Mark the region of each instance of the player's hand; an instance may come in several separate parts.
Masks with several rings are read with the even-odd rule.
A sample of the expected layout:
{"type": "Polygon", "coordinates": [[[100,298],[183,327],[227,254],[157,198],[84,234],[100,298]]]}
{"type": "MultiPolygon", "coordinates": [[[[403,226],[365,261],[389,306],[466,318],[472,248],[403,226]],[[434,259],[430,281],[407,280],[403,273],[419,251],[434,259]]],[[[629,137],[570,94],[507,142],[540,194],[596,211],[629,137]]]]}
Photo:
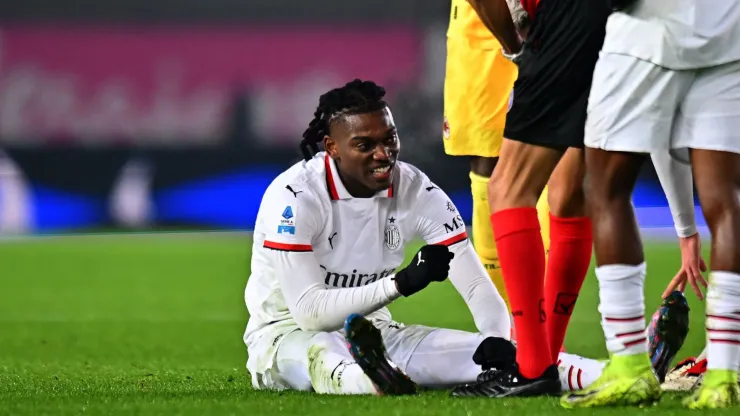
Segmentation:
{"type": "Polygon", "coordinates": [[[692,236],[684,238],[679,238],[679,243],[682,265],[679,271],[669,284],[663,294],[664,299],[674,290],[684,291],[686,286],[687,282],[690,284],[700,300],[704,300],[704,295],[702,290],[699,285],[700,284],[705,288],[709,285],[701,273],[707,271],[707,267],[705,262],[701,255],[701,242],[698,232],[692,236]]]}
{"type": "Polygon", "coordinates": [[[474,353],[473,360],[476,364],[480,365],[484,371],[490,369],[503,369],[508,368],[516,362],[516,349],[512,342],[503,338],[492,337],[488,337],[483,340],[474,353]]]}
{"type": "Polygon", "coordinates": [[[435,281],[440,282],[445,280],[449,273],[449,265],[454,256],[449,250],[447,246],[441,245],[427,245],[422,247],[412,259],[407,267],[395,274],[395,280],[399,293],[405,297],[407,297],[425,288],[430,282],[435,281]]]}

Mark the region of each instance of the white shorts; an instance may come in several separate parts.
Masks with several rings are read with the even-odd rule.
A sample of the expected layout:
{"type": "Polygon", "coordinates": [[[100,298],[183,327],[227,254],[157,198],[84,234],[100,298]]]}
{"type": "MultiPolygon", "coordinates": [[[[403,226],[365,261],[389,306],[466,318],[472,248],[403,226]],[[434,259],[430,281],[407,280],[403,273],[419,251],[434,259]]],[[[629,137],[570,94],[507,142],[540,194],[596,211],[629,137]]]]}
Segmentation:
{"type": "Polygon", "coordinates": [[[588,106],[588,114],[585,130],[585,146],[605,150],[644,153],[685,148],[712,150],[740,153],[740,61],[719,66],[697,70],[671,70],[631,56],[602,52],[595,68],[588,106]]]}
{"type": "MultiPolygon", "coordinates": [[[[391,321],[391,322],[373,322],[380,329],[389,358],[420,385],[431,388],[445,387],[475,380],[482,369],[472,361],[473,354],[484,338],[480,334],[456,330],[434,328],[421,325],[406,325],[391,321]],[[449,368],[454,368],[455,372],[450,372],[449,368]]],[[[297,330],[285,335],[278,348],[273,364],[270,368],[260,371],[250,370],[254,389],[290,389],[311,391],[311,382],[308,370],[308,351],[311,345],[316,342],[316,337],[321,334],[321,342],[327,345],[327,333],[307,332],[297,330]]],[[[353,361],[342,330],[329,333],[332,352],[353,361]]]]}

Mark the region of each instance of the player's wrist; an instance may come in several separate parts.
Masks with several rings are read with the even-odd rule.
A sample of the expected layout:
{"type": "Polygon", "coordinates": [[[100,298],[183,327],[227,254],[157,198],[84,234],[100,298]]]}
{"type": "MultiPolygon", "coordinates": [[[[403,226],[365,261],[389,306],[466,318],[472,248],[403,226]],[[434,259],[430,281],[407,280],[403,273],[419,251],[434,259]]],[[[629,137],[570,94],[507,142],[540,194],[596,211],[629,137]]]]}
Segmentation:
{"type": "Polygon", "coordinates": [[[390,300],[395,300],[402,295],[399,290],[397,283],[395,279],[395,275],[393,275],[388,278],[383,279],[383,286],[385,291],[386,297],[390,300]]]}
{"type": "Polygon", "coordinates": [[[408,271],[406,268],[398,272],[394,277],[395,284],[398,291],[403,297],[408,297],[424,289],[429,284],[429,280],[416,276],[408,271]]]}

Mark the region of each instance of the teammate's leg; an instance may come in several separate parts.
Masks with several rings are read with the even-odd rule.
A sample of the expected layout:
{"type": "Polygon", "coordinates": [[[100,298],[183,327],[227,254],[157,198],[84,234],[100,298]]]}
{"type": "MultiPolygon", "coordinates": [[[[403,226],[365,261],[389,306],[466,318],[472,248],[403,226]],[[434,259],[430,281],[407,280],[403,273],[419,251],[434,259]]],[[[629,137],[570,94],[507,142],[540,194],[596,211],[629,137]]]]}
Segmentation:
{"type": "Polygon", "coordinates": [[[587,205],[591,219],[597,267],[602,325],[611,359],[603,375],[589,390],[564,396],[560,403],[566,407],[586,407],[612,405],[636,405],[655,401],[660,395],[659,382],[651,366],[645,332],[645,308],[643,290],[646,269],[640,236],[632,204],[631,197],[641,166],[650,152],[668,148],[675,111],[687,80],[683,75],[628,56],[602,54],[594,72],[586,126],[586,189],[587,205]]]}
{"type": "Polygon", "coordinates": [[[585,170],[583,159],[583,150],[571,147],[564,155],[549,180],[550,220],[550,249],[545,280],[545,310],[547,314],[547,331],[551,356],[556,359],[563,345],[568,324],[590,264],[592,247],[591,221],[586,214],[583,185],[585,170]]]}
{"type": "Polygon", "coordinates": [[[692,167],[702,209],[712,236],[711,271],[706,303],[707,351],[707,371],[703,378],[702,388],[686,403],[691,407],[701,408],[714,407],[726,407],[738,403],[740,396],[737,385],[740,365],[740,202],[738,198],[740,191],[740,154],[729,152],[705,150],[692,150],[692,167]],[[709,399],[709,395],[724,398],[716,403],[709,399]]]}
{"type": "Polygon", "coordinates": [[[564,392],[569,392],[581,390],[587,388],[602,375],[606,364],[605,360],[595,360],[568,353],[559,353],[557,361],[562,390],[564,392]]]}
{"type": "Polygon", "coordinates": [[[707,408],[726,407],[740,403],[740,392],[736,382],[740,356],[740,224],[738,195],[740,191],[740,139],[737,134],[740,129],[740,61],[698,71],[681,103],[680,114],[671,144],[671,148],[692,148],[692,167],[701,207],[710,229],[712,237],[711,271],[706,302],[707,316],[707,370],[701,386],[685,403],[689,408],[707,408]]]}
{"type": "Polygon", "coordinates": [[[501,158],[489,182],[489,200],[492,214],[491,220],[516,330],[517,344],[517,362],[519,371],[524,378],[533,379],[540,377],[555,361],[550,351],[545,323],[544,296],[545,254],[536,207],[538,200],[563,152],[555,149],[527,144],[517,141],[505,139],[502,146],[501,158]]]}

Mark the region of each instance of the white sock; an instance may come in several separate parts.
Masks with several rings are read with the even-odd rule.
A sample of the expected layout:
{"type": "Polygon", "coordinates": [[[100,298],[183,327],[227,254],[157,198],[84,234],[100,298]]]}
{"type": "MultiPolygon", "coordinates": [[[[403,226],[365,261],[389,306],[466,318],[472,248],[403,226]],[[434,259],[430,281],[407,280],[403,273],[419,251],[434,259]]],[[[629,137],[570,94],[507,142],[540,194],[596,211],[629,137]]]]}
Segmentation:
{"type": "Polygon", "coordinates": [[[558,367],[562,392],[581,390],[587,388],[603,373],[606,363],[599,361],[561,352],[558,357],[558,367]]]}
{"type": "Polygon", "coordinates": [[[715,369],[737,371],[740,366],[740,274],[728,272],[716,271],[711,273],[706,302],[707,317],[706,321],[707,335],[707,369],[715,369]]]}
{"type": "Polygon", "coordinates": [[[335,343],[329,334],[325,334],[328,337],[322,337],[323,334],[319,334],[312,339],[313,343],[308,349],[308,371],[314,391],[321,394],[377,394],[374,384],[364,373],[360,366],[350,357],[348,359],[347,353],[339,353],[331,350],[335,343]]]}
{"type": "Polygon", "coordinates": [[[596,274],[599,282],[600,292],[600,298],[599,311],[602,316],[602,326],[606,339],[606,345],[609,352],[616,355],[632,355],[649,351],[645,331],[645,324],[644,281],[646,273],[646,266],[644,262],[639,265],[607,265],[596,268],[596,274]]]}

